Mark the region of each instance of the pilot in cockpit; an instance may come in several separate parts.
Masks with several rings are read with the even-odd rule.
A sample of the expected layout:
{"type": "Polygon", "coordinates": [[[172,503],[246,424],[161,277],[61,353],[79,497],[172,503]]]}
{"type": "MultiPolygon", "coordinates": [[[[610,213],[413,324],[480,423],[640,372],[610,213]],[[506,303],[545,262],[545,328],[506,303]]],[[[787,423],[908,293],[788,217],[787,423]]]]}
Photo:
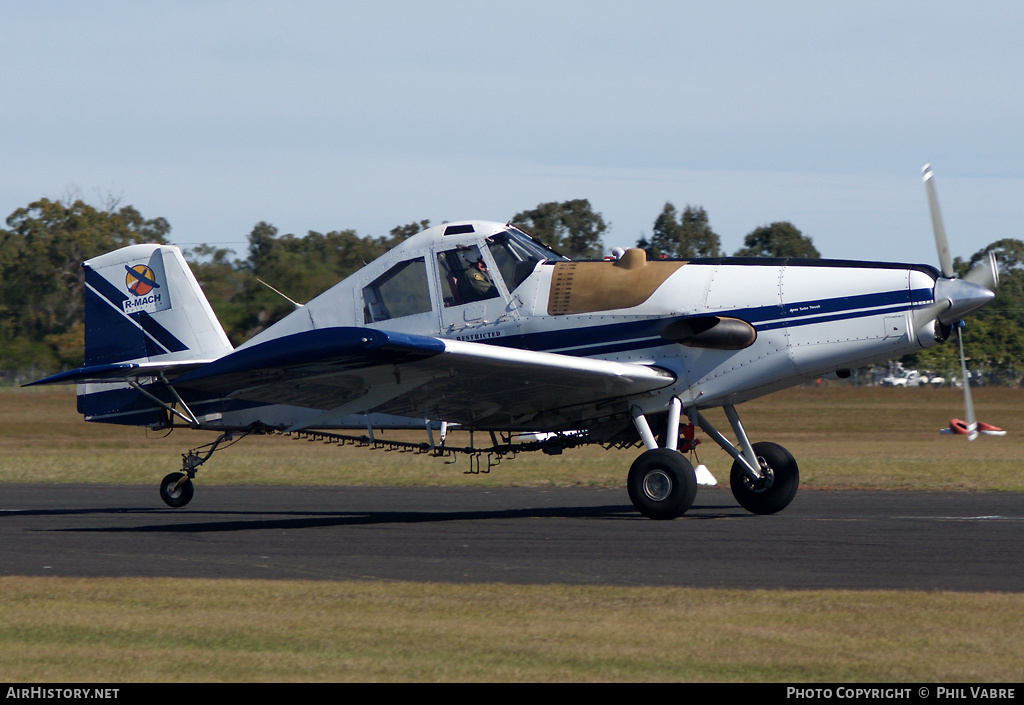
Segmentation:
{"type": "Polygon", "coordinates": [[[459,280],[459,293],[464,303],[492,298],[497,294],[495,287],[482,256],[475,261],[469,263],[459,280]]]}

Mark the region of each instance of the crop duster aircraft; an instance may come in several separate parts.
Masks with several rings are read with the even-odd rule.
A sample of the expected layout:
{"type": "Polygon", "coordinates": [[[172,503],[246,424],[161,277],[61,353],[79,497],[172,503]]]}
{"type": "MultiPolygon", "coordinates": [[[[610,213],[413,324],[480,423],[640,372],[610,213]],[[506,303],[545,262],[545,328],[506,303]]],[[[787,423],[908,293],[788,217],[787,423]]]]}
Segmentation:
{"type": "MultiPolygon", "coordinates": [[[[993,257],[961,279],[955,278],[928,166],[924,173],[941,267],[880,262],[747,258],[648,261],[643,250],[630,249],[611,261],[569,261],[513,225],[478,221],[450,222],[415,235],[235,349],[231,345],[178,248],[164,245],[134,245],[85,261],[86,365],[31,384],[76,383],[78,409],[88,421],[162,428],[182,426],[220,432],[217,440],[183,455],[183,469],[164,478],[159,491],[168,506],[184,506],[193,497],[195,472],[223,442],[244,434],[277,432],[328,440],[356,440],[376,446],[381,429],[421,429],[426,443],[386,443],[434,453],[509,454],[590,444],[644,446],[628,473],[627,490],[636,510],[653,519],[674,519],[688,510],[698,489],[697,473],[682,451],[690,450],[693,427],[698,427],[733,458],[730,485],[738,504],[759,515],[779,512],[793,500],[799,484],[798,463],[786,449],[772,442],[750,442],[736,408],[742,402],[828,374],[898,357],[960,335],[960,321],[992,298],[998,275],[993,257]],[[450,447],[445,428],[465,429],[491,441],[486,446],[450,447]],[[722,407],[736,441],[729,441],[703,414],[711,407],[722,407]]],[[[967,384],[968,424],[975,424],[967,384]]]]}

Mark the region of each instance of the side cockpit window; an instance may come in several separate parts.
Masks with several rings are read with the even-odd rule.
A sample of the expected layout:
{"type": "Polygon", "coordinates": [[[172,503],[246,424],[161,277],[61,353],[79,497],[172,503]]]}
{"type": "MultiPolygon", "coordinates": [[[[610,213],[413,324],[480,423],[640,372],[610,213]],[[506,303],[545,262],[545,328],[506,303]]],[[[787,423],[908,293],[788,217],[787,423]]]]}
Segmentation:
{"type": "Polygon", "coordinates": [[[424,257],[397,264],[368,286],[363,288],[364,323],[372,323],[431,311],[431,303],[424,257]]]}
{"type": "Polygon", "coordinates": [[[443,301],[446,308],[498,297],[499,293],[479,247],[475,246],[465,246],[437,253],[438,270],[442,280],[441,285],[443,301]]]}

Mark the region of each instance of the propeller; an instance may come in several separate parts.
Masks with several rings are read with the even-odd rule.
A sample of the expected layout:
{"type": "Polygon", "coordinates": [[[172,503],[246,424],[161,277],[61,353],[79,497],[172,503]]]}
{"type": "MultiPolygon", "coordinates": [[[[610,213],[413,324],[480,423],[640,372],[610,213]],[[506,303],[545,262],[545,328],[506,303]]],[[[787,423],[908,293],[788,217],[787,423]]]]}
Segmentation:
{"type": "Polygon", "coordinates": [[[963,278],[964,280],[978,284],[992,291],[997,287],[999,282],[998,265],[994,252],[988,250],[983,260],[978,262],[963,278]]]}
{"type": "Polygon", "coordinates": [[[936,316],[941,323],[952,326],[956,332],[964,393],[965,419],[968,440],[974,440],[978,435],[978,424],[975,414],[962,338],[963,316],[979,308],[994,297],[994,290],[998,284],[998,268],[995,256],[991,251],[961,279],[955,279],[955,274],[933,180],[934,174],[929,163],[923,167],[923,180],[927,195],[942,277],[936,281],[935,292],[936,305],[941,308],[936,316]]]}
{"type": "Polygon", "coordinates": [[[946,234],[941,215],[933,181],[934,175],[930,164],[926,164],[923,168],[923,179],[929,203],[929,207],[942,275],[947,278],[953,278],[955,274],[953,267],[946,234]]]}

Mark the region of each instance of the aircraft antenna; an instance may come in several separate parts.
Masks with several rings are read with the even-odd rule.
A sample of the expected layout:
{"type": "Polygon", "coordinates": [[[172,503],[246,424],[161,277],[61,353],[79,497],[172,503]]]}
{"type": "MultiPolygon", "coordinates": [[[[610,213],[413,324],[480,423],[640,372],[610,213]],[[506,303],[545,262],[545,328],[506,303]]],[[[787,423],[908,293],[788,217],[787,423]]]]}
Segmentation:
{"type": "Polygon", "coordinates": [[[272,291],[288,301],[297,309],[304,307],[304,304],[299,303],[295,301],[280,291],[261,279],[256,277],[257,281],[272,291]]]}

